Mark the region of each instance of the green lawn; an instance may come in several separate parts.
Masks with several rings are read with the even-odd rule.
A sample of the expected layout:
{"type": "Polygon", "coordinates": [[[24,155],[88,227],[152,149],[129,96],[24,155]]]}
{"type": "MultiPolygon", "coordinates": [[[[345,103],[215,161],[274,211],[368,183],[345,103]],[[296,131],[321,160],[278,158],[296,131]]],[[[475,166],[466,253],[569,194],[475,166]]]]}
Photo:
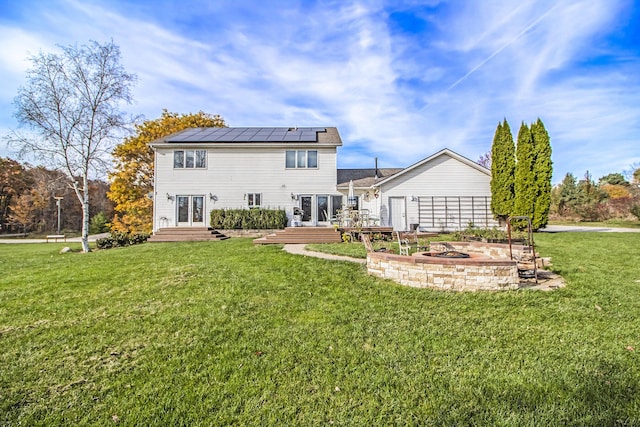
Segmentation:
{"type": "Polygon", "coordinates": [[[502,425],[525,426],[570,425],[640,425],[640,234],[561,233],[535,236],[541,255],[553,257],[554,268],[566,278],[567,287],[551,292],[456,293],[411,289],[367,276],[363,265],[286,254],[279,246],[255,246],[246,238],[212,243],[150,244],[90,253],[57,253],[64,244],[0,245],[0,425],[396,425],[502,425]]]}

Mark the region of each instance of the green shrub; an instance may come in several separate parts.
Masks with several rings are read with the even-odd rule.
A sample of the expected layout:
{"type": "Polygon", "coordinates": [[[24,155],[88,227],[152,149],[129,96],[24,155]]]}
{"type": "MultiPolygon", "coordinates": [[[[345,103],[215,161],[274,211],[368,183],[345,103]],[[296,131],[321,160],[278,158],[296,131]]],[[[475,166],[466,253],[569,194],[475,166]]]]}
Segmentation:
{"type": "Polygon", "coordinates": [[[89,234],[95,234],[104,233],[109,231],[108,220],[104,212],[99,212],[91,218],[91,222],[89,228],[89,234]]]}
{"type": "MultiPolygon", "coordinates": [[[[507,232],[497,227],[487,228],[479,228],[470,224],[466,229],[452,233],[452,239],[460,241],[471,240],[480,240],[488,242],[504,242],[508,241],[508,236],[507,232]]],[[[528,235],[526,232],[513,229],[511,235],[512,240],[521,240],[528,241],[528,235]]]]}
{"type": "Polygon", "coordinates": [[[222,209],[215,209],[210,212],[210,224],[212,228],[222,228],[222,223],[223,225],[226,215],[226,210],[222,209]]]}
{"type": "Polygon", "coordinates": [[[116,247],[122,247],[134,245],[146,242],[150,236],[148,233],[143,233],[141,232],[137,233],[111,232],[109,236],[96,241],[96,245],[98,249],[108,249],[116,247]]]}
{"type": "Polygon", "coordinates": [[[637,204],[633,206],[632,207],[630,211],[630,212],[640,220],[640,204],[637,204]]]}
{"type": "Polygon", "coordinates": [[[224,229],[282,229],[286,227],[288,221],[285,210],[279,209],[217,209],[210,212],[210,224],[211,228],[224,229]]]}

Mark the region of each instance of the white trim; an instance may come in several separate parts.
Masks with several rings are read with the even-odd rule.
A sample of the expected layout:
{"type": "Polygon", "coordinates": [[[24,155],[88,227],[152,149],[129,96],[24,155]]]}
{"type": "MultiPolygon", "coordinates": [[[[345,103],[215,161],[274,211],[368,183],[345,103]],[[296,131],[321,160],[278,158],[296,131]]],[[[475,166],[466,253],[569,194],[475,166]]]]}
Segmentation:
{"type": "Polygon", "coordinates": [[[423,165],[441,156],[446,155],[463,163],[491,177],[491,172],[490,170],[467,158],[446,148],[426,158],[387,178],[372,185],[372,187],[378,187],[391,181],[406,173],[423,165]]]}

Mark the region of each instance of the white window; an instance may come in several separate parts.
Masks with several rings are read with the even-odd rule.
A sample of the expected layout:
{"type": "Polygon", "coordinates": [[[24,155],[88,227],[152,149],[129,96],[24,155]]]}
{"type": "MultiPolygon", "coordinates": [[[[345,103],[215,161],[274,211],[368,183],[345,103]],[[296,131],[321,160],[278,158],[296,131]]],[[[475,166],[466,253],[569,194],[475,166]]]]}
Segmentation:
{"type": "Polygon", "coordinates": [[[261,194],[259,193],[248,193],[247,195],[248,207],[251,208],[257,208],[261,206],[261,194]]]}
{"type": "Polygon", "coordinates": [[[318,167],[317,158],[317,151],[315,150],[309,150],[307,153],[307,167],[310,168],[316,168],[318,167]]]}
{"type": "Polygon", "coordinates": [[[175,150],[174,153],[174,168],[206,168],[206,150],[175,150]]]}
{"type": "Polygon", "coordinates": [[[287,169],[302,168],[318,168],[318,155],[317,150],[286,150],[286,158],[285,165],[287,169]]]}
{"type": "Polygon", "coordinates": [[[296,166],[296,151],[292,150],[287,150],[286,153],[286,168],[295,168],[296,166]]]}

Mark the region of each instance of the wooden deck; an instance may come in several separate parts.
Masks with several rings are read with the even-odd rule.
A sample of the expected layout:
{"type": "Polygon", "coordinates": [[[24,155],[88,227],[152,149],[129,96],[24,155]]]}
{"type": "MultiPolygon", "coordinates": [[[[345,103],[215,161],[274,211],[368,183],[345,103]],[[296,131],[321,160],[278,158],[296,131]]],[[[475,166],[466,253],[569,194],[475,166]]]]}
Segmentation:
{"type": "Polygon", "coordinates": [[[254,240],[253,244],[263,244],[310,243],[338,243],[342,241],[340,232],[332,227],[288,227],[283,230],[279,230],[274,233],[254,240]]]}
{"type": "Polygon", "coordinates": [[[392,227],[373,227],[347,227],[335,229],[334,227],[288,227],[283,230],[277,231],[275,233],[253,240],[254,244],[294,244],[317,243],[338,243],[342,242],[342,234],[346,232],[351,234],[360,233],[374,234],[378,233],[391,235],[392,231],[392,227]]]}

